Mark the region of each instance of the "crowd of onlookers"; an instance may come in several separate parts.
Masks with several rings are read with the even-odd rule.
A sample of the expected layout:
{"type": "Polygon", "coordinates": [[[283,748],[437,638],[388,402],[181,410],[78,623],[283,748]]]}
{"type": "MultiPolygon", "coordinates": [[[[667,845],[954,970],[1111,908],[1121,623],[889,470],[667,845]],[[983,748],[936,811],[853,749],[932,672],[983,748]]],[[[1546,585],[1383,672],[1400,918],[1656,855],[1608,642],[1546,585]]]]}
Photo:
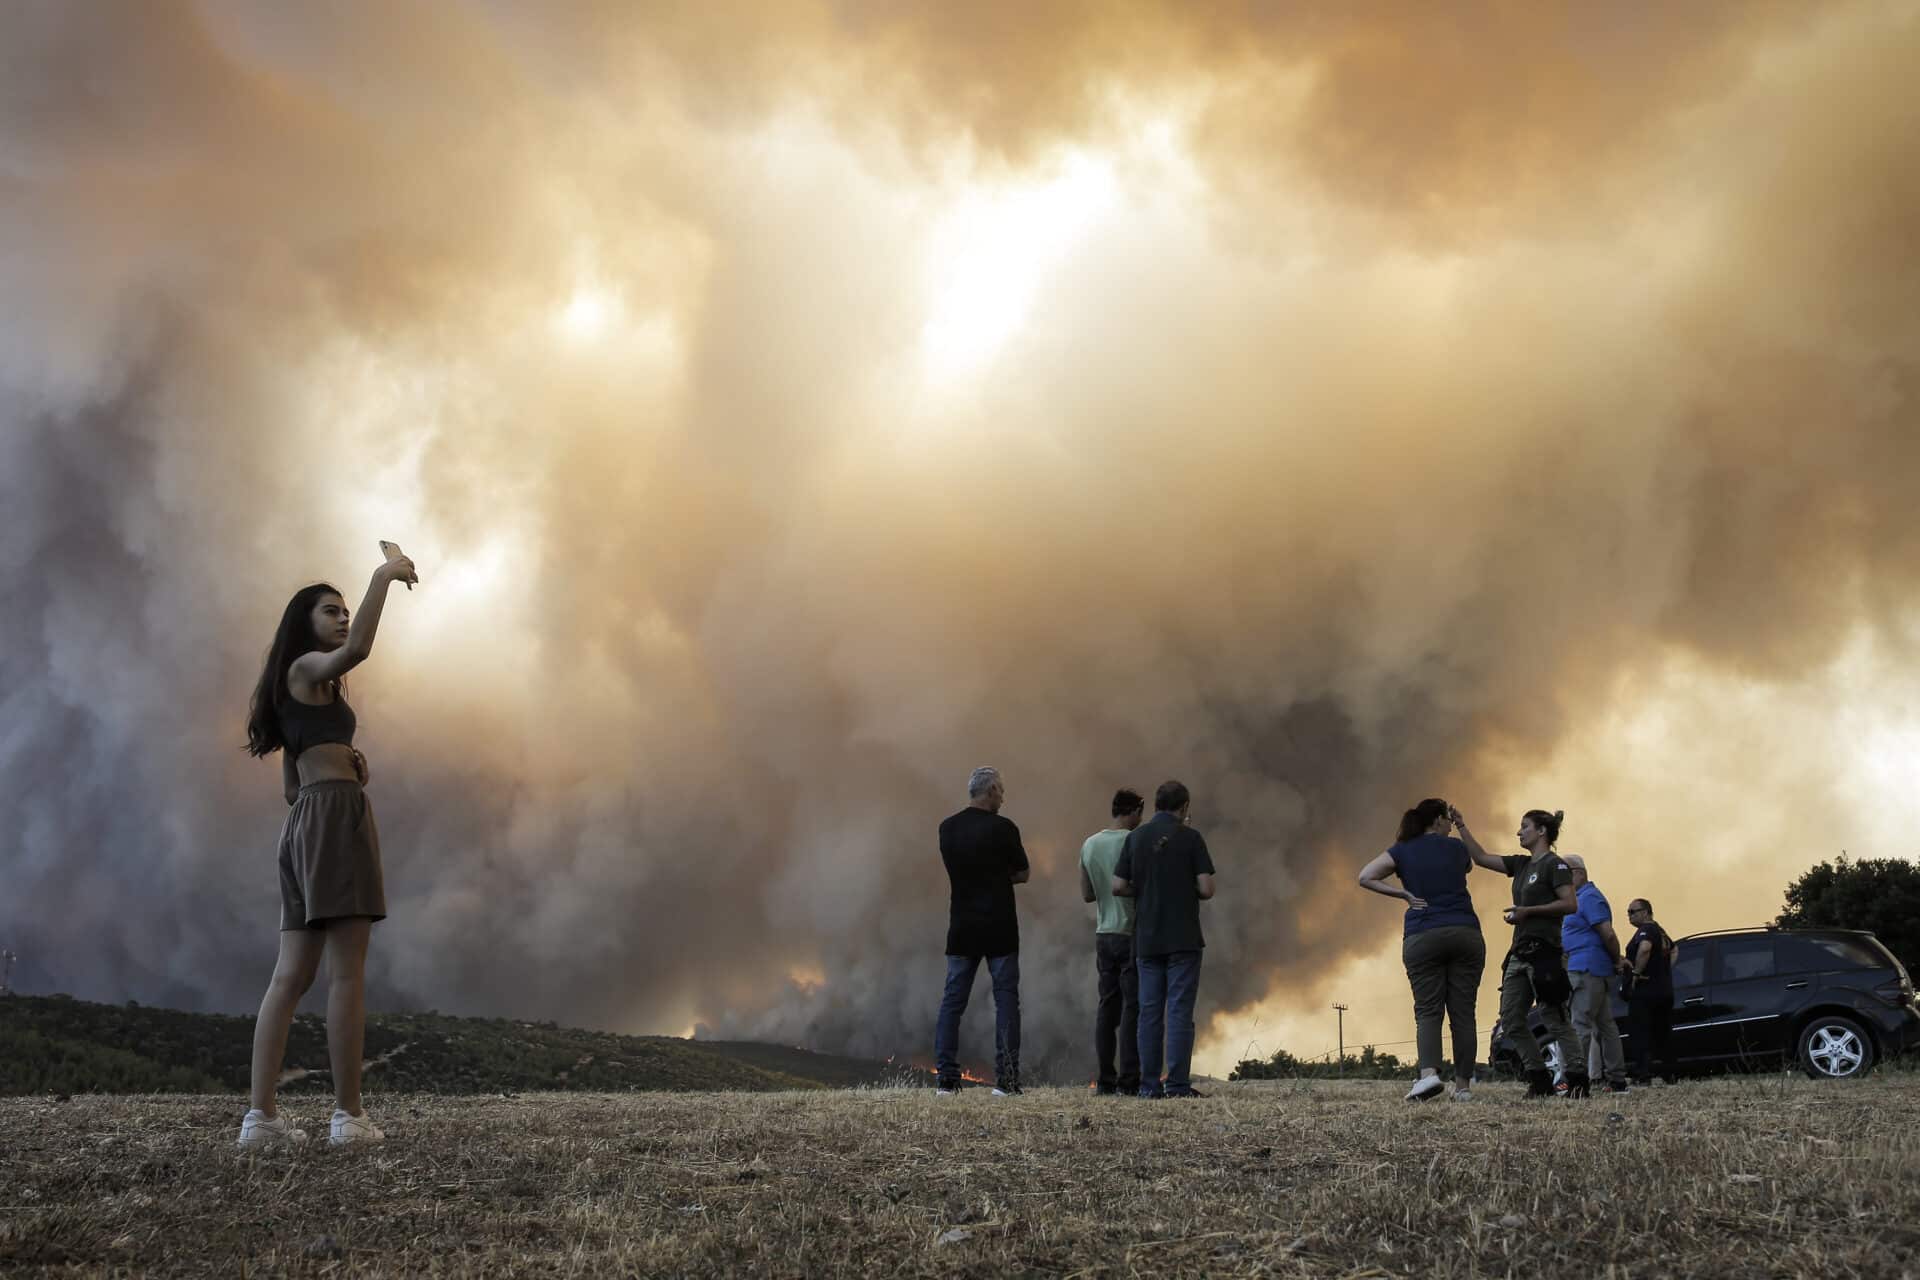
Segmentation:
{"type": "MultiPolygon", "coordinates": [[[[1531,1097],[1588,1096],[1596,1084],[1616,1093],[1653,1082],[1655,1060],[1670,1081],[1674,942],[1654,919],[1650,901],[1637,897],[1626,908],[1633,933],[1623,946],[1606,899],[1580,856],[1556,852],[1564,814],[1531,809],[1515,832],[1521,854],[1488,854],[1457,809],[1436,798],[1405,811],[1394,844],[1361,868],[1360,887],[1407,903],[1402,953],[1415,1007],[1418,1076],[1407,1096],[1414,1101],[1439,1097],[1448,1086],[1441,1076],[1443,1018],[1450,1026],[1455,1100],[1471,1099],[1477,1048],[1475,1009],[1487,948],[1467,885],[1475,866],[1510,878],[1513,904],[1502,913],[1514,934],[1500,966],[1500,1022],[1520,1060],[1531,1097]],[[1557,1082],[1528,1019],[1536,1011],[1563,1067],[1557,1082]],[[1629,1063],[1613,1007],[1615,990],[1626,1000],[1632,1055],[1629,1063]]],[[[1150,819],[1142,795],[1124,788],[1113,795],[1110,826],[1086,839],[1080,857],[1082,895],[1095,909],[1095,964],[1098,986],[1094,1039],[1097,1092],[1156,1097],[1198,1097],[1190,1078],[1202,950],[1199,904],[1214,895],[1215,870],[1206,842],[1189,823],[1191,796],[1184,784],[1170,780],[1157,789],[1150,819]]],[[[979,966],[988,965],[996,1007],[995,1095],[1020,1093],[1019,945],[1014,889],[1030,875],[1018,827],[1000,813],[1007,792],[998,770],[983,766],[969,778],[969,805],[940,824],[939,845],[951,886],[946,980],[935,1028],[937,1086],[944,1095],[961,1087],[957,1033],[979,966]]]]}

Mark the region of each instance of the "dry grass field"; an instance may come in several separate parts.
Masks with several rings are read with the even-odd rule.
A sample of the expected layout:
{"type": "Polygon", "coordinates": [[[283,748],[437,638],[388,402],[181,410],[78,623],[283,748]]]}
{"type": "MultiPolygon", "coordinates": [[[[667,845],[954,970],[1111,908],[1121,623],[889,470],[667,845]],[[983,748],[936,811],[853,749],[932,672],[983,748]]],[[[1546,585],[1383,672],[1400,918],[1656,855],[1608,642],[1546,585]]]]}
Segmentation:
{"type": "MultiPolygon", "coordinates": [[[[0,1271],[23,1274],[420,1275],[672,1275],[1891,1276],[1920,1274],[1920,1147],[1913,1119],[1920,1077],[1886,1075],[1841,1087],[1782,1077],[1711,1081],[1582,1102],[1526,1103],[1517,1085],[1484,1086],[1473,1103],[1403,1104],[1397,1085],[1270,1082],[1218,1086],[1202,1101],[1144,1103],[1049,1088],[1004,1101],[977,1090],[947,1100],[917,1089],[771,1094],[539,1094],[486,1098],[376,1097],[371,1103],[390,1140],[381,1148],[335,1151],[318,1141],[298,1151],[244,1158],[231,1148],[240,1100],[171,1096],[0,1100],[0,1271]]],[[[290,1111],[324,1137],[322,1104],[301,1098],[290,1111]]]]}

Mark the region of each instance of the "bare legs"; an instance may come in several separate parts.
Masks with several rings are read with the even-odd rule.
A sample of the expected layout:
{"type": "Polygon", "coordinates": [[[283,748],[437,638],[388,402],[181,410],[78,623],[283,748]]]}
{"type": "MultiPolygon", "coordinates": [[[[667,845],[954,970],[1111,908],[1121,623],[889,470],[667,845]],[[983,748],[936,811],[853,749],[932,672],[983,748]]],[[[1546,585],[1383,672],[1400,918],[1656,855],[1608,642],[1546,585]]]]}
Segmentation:
{"type": "Polygon", "coordinates": [[[361,1083],[365,1024],[365,961],[372,921],[364,917],[332,920],[325,932],[329,980],[327,1023],[329,1055],[335,1089],[336,1107],[352,1115],[362,1115],[361,1083]]]}
{"type": "Polygon", "coordinates": [[[360,1115],[365,1011],[365,961],[372,921],[364,917],[332,920],[325,929],[282,930],[278,959],[257,1017],[251,1068],[251,1106],[271,1118],[277,1114],[275,1092],[284,1061],[287,1040],[296,1005],[314,982],[323,953],[328,962],[329,980],[327,1019],[328,1046],[337,1106],[351,1114],[360,1115]]]}
{"type": "Polygon", "coordinates": [[[297,929],[280,931],[278,959],[257,1016],[251,1064],[251,1106],[272,1119],[276,1114],[276,1090],[283,1063],[290,1026],[297,1004],[313,983],[322,956],[324,934],[320,931],[297,929]]]}

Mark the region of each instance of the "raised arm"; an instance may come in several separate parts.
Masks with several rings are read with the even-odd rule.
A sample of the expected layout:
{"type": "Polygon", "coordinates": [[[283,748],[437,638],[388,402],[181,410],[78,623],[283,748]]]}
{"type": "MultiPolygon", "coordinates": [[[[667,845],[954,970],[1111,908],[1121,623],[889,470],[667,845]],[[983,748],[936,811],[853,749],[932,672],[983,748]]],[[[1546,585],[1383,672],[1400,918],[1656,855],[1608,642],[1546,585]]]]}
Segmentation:
{"type": "Polygon", "coordinates": [[[358,611],[352,615],[347,641],[339,648],[326,652],[315,651],[303,655],[293,663],[289,674],[308,684],[321,685],[340,679],[370,656],[388,589],[394,581],[415,582],[417,578],[411,559],[398,557],[382,564],[373,574],[358,611]]]}
{"type": "Polygon", "coordinates": [[[1463,817],[1457,809],[1449,808],[1449,815],[1454,827],[1455,834],[1465,845],[1473,862],[1482,868],[1506,874],[1506,866],[1503,860],[1497,856],[1487,853],[1469,829],[1463,817]]]}
{"type": "Polygon", "coordinates": [[[1397,876],[1397,870],[1389,852],[1382,852],[1361,869],[1357,882],[1361,888],[1385,896],[1401,900],[1416,908],[1424,908],[1426,903],[1404,888],[1386,883],[1388,876],[1397,876]]]}

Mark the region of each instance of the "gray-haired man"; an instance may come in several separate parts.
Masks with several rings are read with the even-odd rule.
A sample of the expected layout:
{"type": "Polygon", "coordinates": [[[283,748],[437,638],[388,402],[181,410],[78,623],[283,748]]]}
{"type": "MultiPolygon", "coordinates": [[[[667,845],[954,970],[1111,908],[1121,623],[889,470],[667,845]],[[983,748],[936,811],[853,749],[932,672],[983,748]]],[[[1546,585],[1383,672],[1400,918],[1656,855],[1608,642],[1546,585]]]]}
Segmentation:
{"type": "Polygon", "coordinates": [[[935,1030],[936,1085],[942,1094],[957,1090],[962,1076],[958,1056],[959,1027],[981,961],[985,958],[991,976],[996,1015],[996,1095],[1020,1094],[1019,1065],[1020,1031],[1018,933],[1013,886],[1028,881],[1029,865],[1017,826],[999,813],[1006,792],[998,770],[981,766],[969,776],[969,806],[940,823],[939,847],[950,881],[950,923],[946,946],[947,973],[935,1030]]]}
{"type": "Polygon", "coordinates": [[[1627,1092],[1624,1052],[1621,1038],[1612,1010],[1612,980],[1622,965],[1620,944],[1611,922],[1610,906],[1598,887],[1591,882],[1583,857],[1570,853],[1562,858],[1571,871],[1577,910],[1562,919],[1562,947],[1567,956],[1567,972],[1572,983],[1571,1020],[1583,1057],[1579,1064],[1563,1064],[1566,1069],[1584,1068],[1591,1080],[1605,1078],[1609,1092],[1627,1092]]]}

